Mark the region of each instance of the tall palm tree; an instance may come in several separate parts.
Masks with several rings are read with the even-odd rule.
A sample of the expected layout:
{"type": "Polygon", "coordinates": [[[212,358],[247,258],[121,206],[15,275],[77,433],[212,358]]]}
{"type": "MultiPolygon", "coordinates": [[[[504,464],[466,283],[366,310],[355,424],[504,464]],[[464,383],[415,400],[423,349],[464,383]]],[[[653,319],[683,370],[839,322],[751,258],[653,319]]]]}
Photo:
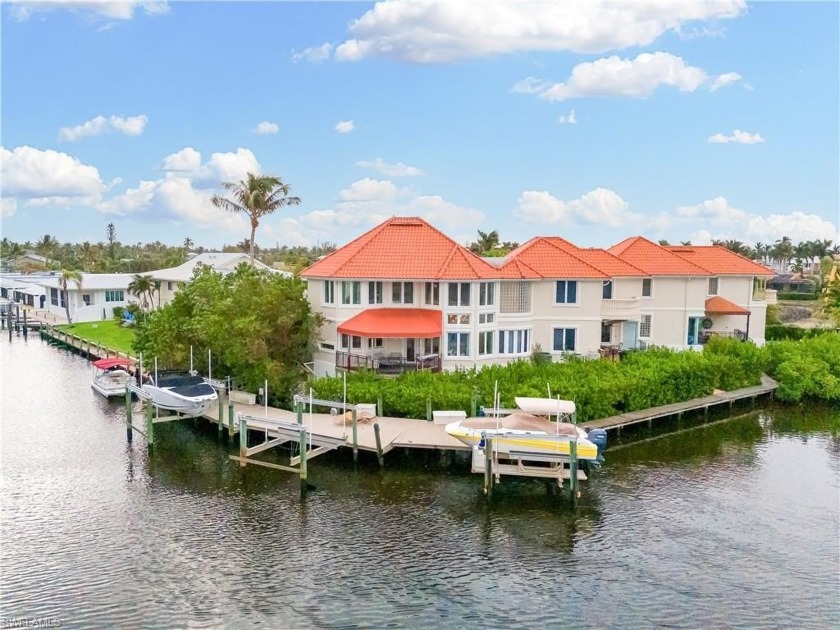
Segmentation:
{"type": "Polygon", "coordinates": [[[252,173],[247,173],[247,178],[236,183],[232,182],[224,182],[223,186],[230,195],[230,199],[216,195],[211,198],[214,206],[233,213],[243,212],[249,216],[251,228],[250,245],[250,258],[253,266],[255,255],[254,251],[255,233],[261,218],[272,213],[285,206],[301,204],[299,197],[289,197],[290,186],[282,181],[281,177],[269,175],[259,176],[252,173]]]}
{"type": "Polygon", "coordinates": [[[92,245],[89,241],[85,241],[78,247],[78,253],[81,260],[84,271],[89,272],[99,257],[99,251],[97,245],[92,245]]]}
{"type": "Polygon", "coordinates": [[[193,248],[194,244],[193,240],[189,237],[185,237],[183,244],[184,250],[188,252],[189,251],[193,248]]]}
{"type": "Polygon", "coordinates": [[[70,314],[69,305],[70,300],[69,298],[68,287],[70,283],[74,283],[78,289],[82,289],[82,274],[77,270],[62,269],[58,276],[58,282],[61,289],[64,294],[64,305],[68,324],[72,323],[70,314]]]}
{"type": "Polygon", "coordinates": [[[775,242],[773,249],[773,259],[779,261],[783,272],[788,270],[790,260],[794,253],[792,241],[789,236],[784,236],[775,242]]]}
{"type": "Polygon", "coordinates": [[[153,297],[156,285],[151,276],[147,275],[135,274],[127,288],[129,293],[134,295],[142,300],[143,309],[149,308],[149,305],[154,305],[153,297]]]}
{"type": "Polygon", "coordinates": [[[53,256],[53,253],[56,247],[58,247],[59,243],[57,239],[46,233],[35,245],[36,252],[45,257],[48,263],[53,256]]]}

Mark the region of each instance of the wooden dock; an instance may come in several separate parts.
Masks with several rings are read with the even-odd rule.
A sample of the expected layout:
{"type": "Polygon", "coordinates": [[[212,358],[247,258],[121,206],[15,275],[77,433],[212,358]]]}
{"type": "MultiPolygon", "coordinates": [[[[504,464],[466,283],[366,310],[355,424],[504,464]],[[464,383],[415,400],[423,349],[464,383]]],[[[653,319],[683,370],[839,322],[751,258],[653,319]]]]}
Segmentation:
{"type": "MultiPolygon", "coordinates": [[[[39,333],[41,338],[53,344],[57,344],[65,346],[82,354],[93,360],[112,357],[134,359],[127,353],[110,348],[64,331],[59,329],[55,326],[44,322],[40,322],[39,333]]],[[[30,326],[32,322],[30,319],[30,326]]]]}
{"type": "Polygon", "coordinates": [[[580,425],[588,430],[595,428],[620,431],[621,428],[646,422],[650,425],[653,420],[661,418],[675,416],[680,417],[687,412],[702,410],[707,417],[709,408],[726,404],[731,408],[736,401],[750,399],[754,402],[757,397],[764,396],[771,396],[778,386],[776,382],[766,375],[762,375],[762,380],[760,385],[729,391],[720,391],[706,397],[617,415],[587,422],[580,425]]]}

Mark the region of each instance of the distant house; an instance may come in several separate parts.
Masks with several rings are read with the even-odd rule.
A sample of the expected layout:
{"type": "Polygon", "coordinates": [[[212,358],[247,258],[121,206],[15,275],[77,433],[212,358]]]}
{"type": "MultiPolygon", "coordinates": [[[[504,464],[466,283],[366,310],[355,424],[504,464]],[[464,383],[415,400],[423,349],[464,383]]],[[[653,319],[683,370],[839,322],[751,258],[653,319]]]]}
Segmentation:
{"type": "Polygon", "coordinates": [[[43,308],[45,292],[43,287],[38,285],[36,281],[39,276],[15,274],[6,274],[0,277],[0,297],[36,308],[43,308]]]}
{"type": "Polygon", "coordinates": [[[766,278],[773,275],[772,270],[720,247],[664,247],[641,237],[629,238],[609,249],[581,248],[557,236],[533,238],[503,258],[481,258],[417,217],[393,217],[314,263],[299,275],[308,282],[307,296],[314,311],[324,318],[313,363],[317,374],[334,374],[337,370],[372,369],[385,373],[415,369],[448,370],[506,363],[525,358],[538,349],[560,361],[567,353],[587,357],[614,356],[622,350],[657,345],[681,349],[698,348],[714,335],[731,336],[763,343],[767,305],[775,302],[775,293],[765,289],[766,278]]]}
{"type": "Polygon", "coordinates": [[[4,271],[20,271],[43,270],[47,269],[49,260],[45,257],[32,252],[27,253],[12,259],[5,261],[5,267],[4,271]]]}
{"type": "Polygon", "coordinates": [[[80,287],[70,281],[66,292],[60,288],[60,277],[56,275],[36,279],[36,282],[47,291],[44,306],[49,313],[61,318],[66,318],[65,303],[69,304],[69,312],[73,323],[105,320],[113,317],[115,307],[124,307],[136,299],[128,293],[127,287],[133,278],[133,274],[103,274],[83,273],[80,287]]]}
{"type": "MultiPolygon", "coordinates": [[[[163,306],[171,301],[182,283],[189,281],[193,276],[196,268],[201,265],[205,265],[222,274],[229,273],[242,263],[250,264],[250,256],[245,253],[228,253],[206,252],[194,256],[180,266],[147,272],[141,275],[150,275],[158,286],[157,296],[158,306],[163,306]]],[[[284,275],[291,276],[290,272],[274,269],[255,259],[254,265],[257,269],[261,269],[284,275]]]]}
{"type": "Polygon", "coordinates": [[[780,292],[807,293],[811,294],[815,293],[816,285],[812,279],[802,277],[792,274],[783,274],[776,276],[768,281],[768,287],[780,292]]]}

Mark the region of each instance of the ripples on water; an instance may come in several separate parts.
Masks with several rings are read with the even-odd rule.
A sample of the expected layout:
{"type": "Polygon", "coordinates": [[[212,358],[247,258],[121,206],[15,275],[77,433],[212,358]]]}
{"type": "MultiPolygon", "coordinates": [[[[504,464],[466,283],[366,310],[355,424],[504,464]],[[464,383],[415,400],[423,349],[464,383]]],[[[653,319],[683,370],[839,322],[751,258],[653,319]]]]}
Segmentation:
{"type": "Polygon", "coordinates": [[[453,627],[838,627],[838,474],[840,470],[840,412],[822,407],[773,408],[685,433],[615,448],[598,477],[585,484],[583,500],[575,511],[538,483],[504,480],[490,508],[481,497],[481,478],[458,466],[443,466],[436,454],[388,454],[384,474],[368,456],[355,472],[347,450],[314,459],[309,472],[317,489],[301,502],[297,478],[278,471],[239,467],[226,458],[232,447],[217,441],[214,426],[189,420],[156,427],[156,448],[150,456],[140,435],[127,446],[121,404],[105,402],[89,389],[90,364],[36,340],[15,339],[2,345],[2,569],[0,583],[2,617],[60,617],[64,626],[99,627],[453,627]]]}

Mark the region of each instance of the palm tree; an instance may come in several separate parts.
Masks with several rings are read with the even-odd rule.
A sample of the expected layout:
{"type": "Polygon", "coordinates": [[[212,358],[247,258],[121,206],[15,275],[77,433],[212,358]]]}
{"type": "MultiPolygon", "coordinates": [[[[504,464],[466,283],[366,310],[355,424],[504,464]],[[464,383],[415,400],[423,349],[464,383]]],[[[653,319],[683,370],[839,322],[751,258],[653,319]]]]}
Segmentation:
{"type": "Polygon", "coordinates": [[[193,240],[189,237],[185,237],[183,244],[184,250],[188,252],[193,248],[194,244],[193,240]]]}
{"type": "Polygon", "coordinates": [[[59,244],[57,239],[46,233],[35,245],[36,252],[40,254],[46,258],[48,263],[52,257],[53,251],[59,244]]]}
{"type": "Polygon", "coordinates": [[[774,260],[778,260],[781,264],[782,272],[787,271],[789,264],[789,262],[793,254],[793,247],[791,239],[787,236],[783,236],[781,239],[777,240],[774,246],[772,255],[774,260]]]}
{"type": "Polygon", "coordinates": [[[480,255],[484,253],[489,252],[499,245],[499,236],[498,231],[494,230],[488,233],[485,233],[480,230],[477,230],[478,238],[476,242],[470,244],[469,249],[475,253],[480,255]]]}
{"type": "Polygon", "coordinates": [[[300,198],[289,196],[290,186],[282,181],[281,177],[268,175],[260,176],[247,172],[247,179],[237,182],[224,182],[223,187],[231,194],[232,200],[215,194],[211,199],[214,206],[234,213],[243,212],[249,216],[251,228],[250,245],[250,252],[251,264],[254,264],[254,254],[255,233],[261,218],[272,213],[281,207],[300,204],[300,198]]]}
{"type": "Polygon", "coordinates": [[[84,241],[79,247],[78,253],[81,260],[84,271],[87,272],[91,271],[91,268],[97,260],[99,256],[98,246],[92,244],[88,241],[84,241]]]}
{"type": "Polygon", "coordinates": [[[150,304],[153,306],[153,297],[156,285],[151,276],[147,275],[135,274],[127,288],[129,293],[141,298],[144,309],[148,308],[150,304]]]}
{"type": "Polygon", "coordinates": [[[116,238],[116,230],[115,226],[112,222],[107,224],[106,233],[108,244],[109,251],[109,255],[112,260],[115,258],[115,249],[117,241],[116,238]]]}
{"type": "Polygon", "coordinates": [[[77,270],[62,269],[58,277],[59,285],[64,295],[64,305],[68,324],[72,324],[69,307],[69,299],[68,286],[71,282],[74,283],[79,291],[82,287],[82,274],[77,270]]]}

